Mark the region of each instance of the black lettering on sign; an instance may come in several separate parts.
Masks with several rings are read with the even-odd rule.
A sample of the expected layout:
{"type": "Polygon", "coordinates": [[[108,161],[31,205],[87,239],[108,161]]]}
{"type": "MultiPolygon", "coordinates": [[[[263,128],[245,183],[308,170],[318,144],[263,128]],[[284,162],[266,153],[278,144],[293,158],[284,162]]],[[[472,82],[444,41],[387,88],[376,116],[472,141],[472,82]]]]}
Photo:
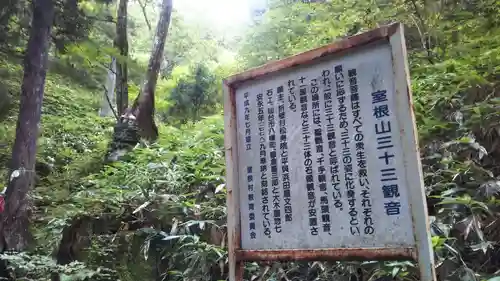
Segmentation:
{"type": "Polygon", "coordinates": [[[252,138],[251,129],[250,106],[249,93],[245,91],[244,96],[245,100],[244,101],[244,109],[245,129],[245,143],[246,149],[247,151],[252,149],[251,142],[252,138]]]}
{"type": "Polygon", "coordinates": [[[268,107],[267,109],[268,117],[268,135],[270,152],[269,153],[271,165],[271,179],[272,197],[273,215],[274,229],[276,233],[281,233],[282,229],[281,210],[281,202],[279,186],[277,154],[276,133],[276,117],[274,105],[274,98],[273,89],[269,89],[266,94],[268,107]]]}
{"type": "Polygon", "coordinates": [[[291,197],[290,180],[289,166],[288,157],[288,145],[285,108],[286,109],[283,86],[279,86],[277,89],[278,97],[278,109],[279,127],[280,143],[279,150],[281,151],[280,155],[281,165],[282,179],[282,183],[284,207],[284,212],[285,222],[291,222],[293,218],[292,213],[291,197]]]}
{"type": "Polygon", "coordinates": [[[328,159],[329,169],[331,176],[330,181],[332,185],[333,193],[333,204],[336,209],[343,210],[343,206],[339,172],[339,162],[337,153],[336,140],[337,142],[335,127],[335,113],[333,105],[332,92],[332,86],[331,71],[327,69],[322,71],[323,96],[324,100],[324,114],[326,118],[326,138],[328,145],[328,159]]]}
{"type": "Polygon", "coordinates": [[[296,112],[297,106],[296,102],[297,98],[296,97],[296,93],[295,80],[289,80],[288,83],[288,105],[289,109],[293,112],[296,112]]]}
{"type": "Polygon", "coordinates": [[[321,101],[317,79],[311,79],[311,92],[312,106],[314,129],[314,140],[316,156],[317,170],[317,188],[320,194],[320,204],[322,231],[331,235],[331,221],[329,205],[329,194],[327,188],[327,181],[325,164],[325,158],[323,130],[323,125],[321,121],[321,107],[324,106],[321,101]]]}
{"type": "Polygon", "coordinates": [[[350,234],[354,236],[360,235],[360,231],[358,213],[356,206],[356,184],[354,180],[353,161],[350,145],[350,135],[348,117],[348,110],[346,104],[345,79],[342,64],[334,67],[335,73],[339,117],[340,139],[341,141],[342,161],[344,165],[344,176],[347,200],[349,206],[350,226],[350,234]]]}
{"type": "Polygon", "coordinates": [[[268,184],[269,186],[268,177],[267,155],[265,124],[264,101],[264,96],[261,92],[257,95],[258,117],[259,139],[259,143],[260,151],[259,149],[260,163],[260,178],[261,194],[261,198],[263,221],[264,235],[270,238],[271,236],[271,230],[269,203],[268,184]]]}
{"type": "Polygon", "coordinates": [[[350,69],[348,72],[351,95],[351,108],[353,116],[353,126],[355,130],[354,138],[356,149],[358,183],[361,189],[360,196],[361,194],[361,206],[363,210],[363,225],[364,223],[363,231],[365,235],[371,235],[375,233],[374,221],[372,217],[372,202],[370,190],[370,184],[368,178],[368,171],[366,161],[365,145],[364,144],[365,137],[363,131],[363,121],[360,113],[362,109],[360,105],[357,80],[357,69],[350,69]]]}
{"type": "Polygon", "coordinates": [[[308,101],[309,97],[307,91],[306,84],[304,83],[305,77],[301,77],[299,86],[301,113],[302,126],[301,126],[303,142],[304,165],[305,171],[306,186],[308,202],[308,209],[309,219],[310,233],[315,236],[319,234],[318,227],[318,222],[316,206],[316,197],[314,183],[314,176],[312,164],[313,163],[311,150],[312,146],[310,131],[309,115],[308,108],[308,101]]]}
{"type": "Polygon", "coordinates": [[[257,237],[256,232],[255,215],[255,211],[254,189],[253,168],[252,166],[247,166],[246,173],[247,171],[247,180],[248,196],[249,200],[248,204],[249,210],[249,228],[250,238],[252,239],[256,239],[257,237]]]}

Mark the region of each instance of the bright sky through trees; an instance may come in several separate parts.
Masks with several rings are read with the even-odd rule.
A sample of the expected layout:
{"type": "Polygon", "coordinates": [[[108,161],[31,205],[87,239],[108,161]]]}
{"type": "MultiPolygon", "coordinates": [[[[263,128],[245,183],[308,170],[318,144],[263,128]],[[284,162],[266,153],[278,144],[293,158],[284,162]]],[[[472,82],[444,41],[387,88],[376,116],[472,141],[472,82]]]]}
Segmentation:
{"type": "Polygon", "coordinates": [[[250,13],[249,2],[252,0],[215,0],[211,1],[203,0],[178,0],[173,2],[174,4],[187,20],[207,21],[217,29],[235,27],[235,25],[241,25],[246,23],[250,18],[250,13]]]}

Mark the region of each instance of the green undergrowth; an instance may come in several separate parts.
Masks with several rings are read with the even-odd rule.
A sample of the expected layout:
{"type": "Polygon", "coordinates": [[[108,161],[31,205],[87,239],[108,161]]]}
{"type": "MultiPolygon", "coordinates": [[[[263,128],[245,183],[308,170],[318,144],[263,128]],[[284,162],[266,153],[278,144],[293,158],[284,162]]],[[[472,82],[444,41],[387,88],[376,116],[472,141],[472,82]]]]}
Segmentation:
{"type": "MultiPolygon", "coordinates": [[[[69,182],[63,187],[68,193],[62,192],[61,197],[55,196],[52,188],[45,190],[41,188],[37,190],[40,198],[52,201],[57,198],[59,202],[47,208],[46,213],[58,219],[69,219],[74,216],[83,214],[94,215],[99,215],[105,212],[119,214],[125,211],[130,204],[141,204],[149,200],[153,201],[165,195],[185,192],[190,190],[195,191],[200,187],[223,182],[223,130],[221,125],[222,117],[214,116],[194,125],[180,129],[167,126],[159,126],[160,137],[157,143],[150,145],[140,144],[121,161],[106,165],[102,165],[98,171],[85,175],[81,174],[77,181],[69,182]]],[[[81,166],[94,165],[93,162],[82,162],[74,164],[81,166]]]]}
{"type": "MultiPolygon", "coordinates": [[[[97,117],[101,93],[90,91],[77,83],[62,76],[49,73],[46,80],[38,144],[37,162],[42,163],[39,180],[46,180],[48,184],[53,180],[70,170],[79,162],[86,162],[89,157],[102,152],[112,131],[113,120],[97,117]],[[50,173],[52,177],[43,177],[50,173]]],[[[7,88],[13,102],[6,117],[0,121],[0,155],[2,178],[5,180],[6,166],[10,157],[10,151],[15,138],[15,130],[22,73],[22,69],[14,62],[2,60],[0,72],[2,76],[2,85],[7,88]]]]}
{"type": "MultiPolygon", "coordinates": [[[[103,248],[110,252],[111,245],[116,245],[115,252],[106,254],[125,258],[125,260],[108,266],[113,268],[121,274],[137,274],[137,269],[132,269],[127,257],[137,257],[139,249],[123,249],[123,244],[146,231],[146,235],[139,240],[144,244],[146,237],[160,235],[164,232],[172,232],[173,225],[178,225],[181,233],[188,234],[183,227],[190,225],[198,225],[200,221],[219,227],[225,226],[225,197],[219,188],[224,181],[223,120],[221,115],[206,118],[198,123],[176,128],[163,125],[159,126],[160,136],[158,142],[152,145],[140,144],[121,161],[108,165],[101,165],[98,169],[85,175],[81,173],[76,179],[74,171],[63,174],[69,179],[59,178],[55,184],[40,186],[36,190],[40,216],[37,238],[42,251],[47,252],[51,251],[61,239],[63,228],[68,227],[75,218],[92,218],[92,243],[101,243],[100,247],[94,247],[86,258],[88,263],[95,266],[102,265],[95,256],[105,255],[103,248]],[[121,235],[123,239],[108,240],[121,235]],[[107,226],[101,227],[98,221],[103,222],[107,226]],[[130,250],[134,252],[123,253],[130,250]]],[[[90,166],[99,165],[99,156],[94,163],[88,155],[89,162],[79,162],[70,167],[76,170],[91,170],[90,166]]]]}
{"type": "MultiPolygon", "coordinates": [[[[63,230],[69,228],[74,221],[83,218],[90,218],[91,239],[90,244],[81,249],[83,262],[95,269],[105,266],[113,268],[121,280],[138,280],[136,275],[145,270],[152,273],[155,264],[148,264],[140,253],[141,262],[134,261],[140,252],[148,253],[143,248],[147,237],[159,235],[176,224],[181,234],[198,222],[223,226],[225,222],[225,200],[220,188],[224,180],[223,119],[221,115],[205,118],[198,123],[175,127],[159,124],[160,139],[153,145],[139,144],[122,161],[106,165],[102,162],[111,136],[114,122],[113,118],[102,118],[97,115],[100,104],[100,92],[90,90],[62,76],[49,73],[46,81],[41,130],[39,135],[37,162],[42,163],[32,195],[35,204],[32,231],[36,239],[36,256],[15,256],[9,260],[20,268],[37,263],[38,269],[33,276],[42,275],[49,271],[70,272],[82,265],[76,264],[70,268],[58,267],[43,258],[53,256],[63,236],[63,230]],[[108,254],[119,258],[110,264],[102,261],[108,254]],[[130,243],[132,253],[126,254],[123,244],[130,243]],[[98,226],[98,220],[107,226],[98,226]],[[154,229],[150,234],[146,229],[154,229]]],[[[0,126],[0,142],[5,144],[0,150],[2,167],[6,167],[14,137],[17,114],[18,98],[13,94],[14,104],[0,126]]],[[[3,82],[11,93],[19,92],[22,70],[4,61],[3,82]]],[[[2,176],[6,177],[7,169],[1,168],[2,176]]],[[[217,250],[222,256],[223,250],[217,250]]]]}

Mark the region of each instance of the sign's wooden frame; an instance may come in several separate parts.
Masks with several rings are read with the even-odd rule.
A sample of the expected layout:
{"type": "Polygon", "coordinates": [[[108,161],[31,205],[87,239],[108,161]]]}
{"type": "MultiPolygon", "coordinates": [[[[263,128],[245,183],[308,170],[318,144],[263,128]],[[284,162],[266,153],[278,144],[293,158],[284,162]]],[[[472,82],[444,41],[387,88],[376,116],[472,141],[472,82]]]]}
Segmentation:
{"type": "Polygon", "coordinates": [[[421,281],[435,281],[434,258],[430,234],[426,202],[413,108],[406,48],[403,27],[401,23],[394,23],[315,49],[231,76],[223,81],[224,93],[225,147],[226,158],[228,237],[229,281],[241,281],[243,276],[243,262],[248,261],[347,260],[414,260],[418,262],[420,270],[421,281]],[[407,177],[407,186],[413,187],[408,190],[416,248],[351,248],[317,249],[305,250],[301,249],[291,250],[241,250],[239,194],[238,181],[239,177],[236,111],[236,89],[244,82],[261,78],[268,75],[300,65],[312,64],[325,57],[333,55],[338,55],[355,48],[366,46],[381,41],[389,44],[391,48],[395,90],[396,114],[397,118],[402,125],[400,135],[404,155],[403,159],[407,177]]]}

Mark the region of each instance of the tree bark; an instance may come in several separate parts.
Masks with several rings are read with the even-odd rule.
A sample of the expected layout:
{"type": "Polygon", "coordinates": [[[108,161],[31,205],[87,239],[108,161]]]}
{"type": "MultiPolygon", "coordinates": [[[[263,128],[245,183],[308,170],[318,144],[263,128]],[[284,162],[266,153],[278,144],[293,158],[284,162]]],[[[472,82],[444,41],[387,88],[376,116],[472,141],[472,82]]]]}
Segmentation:
{"type": "Polygon", "coordinates": [[[1,215],[0,226],[0,246],[2,251],[23,251],[27,249],[32,239],[29,229],[29,203],[28,194],[34,182],[35,174],[35,165],[37,142],[47,67],[48,55],[50,43],[50,36],[54,15],[54,5],[53,0],[35,0],[33,4],[34,9],[29,38],[24,63],[24,75],[21,89],[19,114],[17,124],[15,141],[13,146],[8,185],[5,196],[6,202],[4,211],[1,215]]]}
{"type": "Polygon", "coordinates": [[[158,23],[155,36],[153,40],[153,46],[144,83],[141,92],[135,100],[131,109],[126,112],[136,117],[137,122],[139,129],[139,133],[142,137],[151,140],[155,140],[158,136],[157,128],[154,122],[154,100],[155,90],[161,65],[163,57],[164,49],[170,23],[172,8],[172,0],[163,0],[163,6],[158,23]]]}
{"type": "Polygon", "coordinates": [[[114,129],[114,135],[106,157],[106,161],[115,161],[133,146],[139,142],[140,138],[153,141],[158,137],[158,130],[154,120],[154,95],[161,63],[163,56],[165,43],[169,28],[172,10],[172,0],[163,0],[162,9],[155,34],[151,56],[149,61],[144,83],[138,96],[135,100],[131,108],[127,109],[124,113],[120,115],[120,119],[114,129]]]}
{"type": "Polygon", "coordinates": [[[117,113],[119,117],[124,113],[128,106],[128,70],[127,66],[128,54],[127,22],[127,10],[128,0],[120,0],[118,10],[118,16],[116,27],[116,36],[114,44],[116,48],[118,48],[120,56],[116,62],[116,67],[117,71],[116,76],[116,93],[117,113]]]}

